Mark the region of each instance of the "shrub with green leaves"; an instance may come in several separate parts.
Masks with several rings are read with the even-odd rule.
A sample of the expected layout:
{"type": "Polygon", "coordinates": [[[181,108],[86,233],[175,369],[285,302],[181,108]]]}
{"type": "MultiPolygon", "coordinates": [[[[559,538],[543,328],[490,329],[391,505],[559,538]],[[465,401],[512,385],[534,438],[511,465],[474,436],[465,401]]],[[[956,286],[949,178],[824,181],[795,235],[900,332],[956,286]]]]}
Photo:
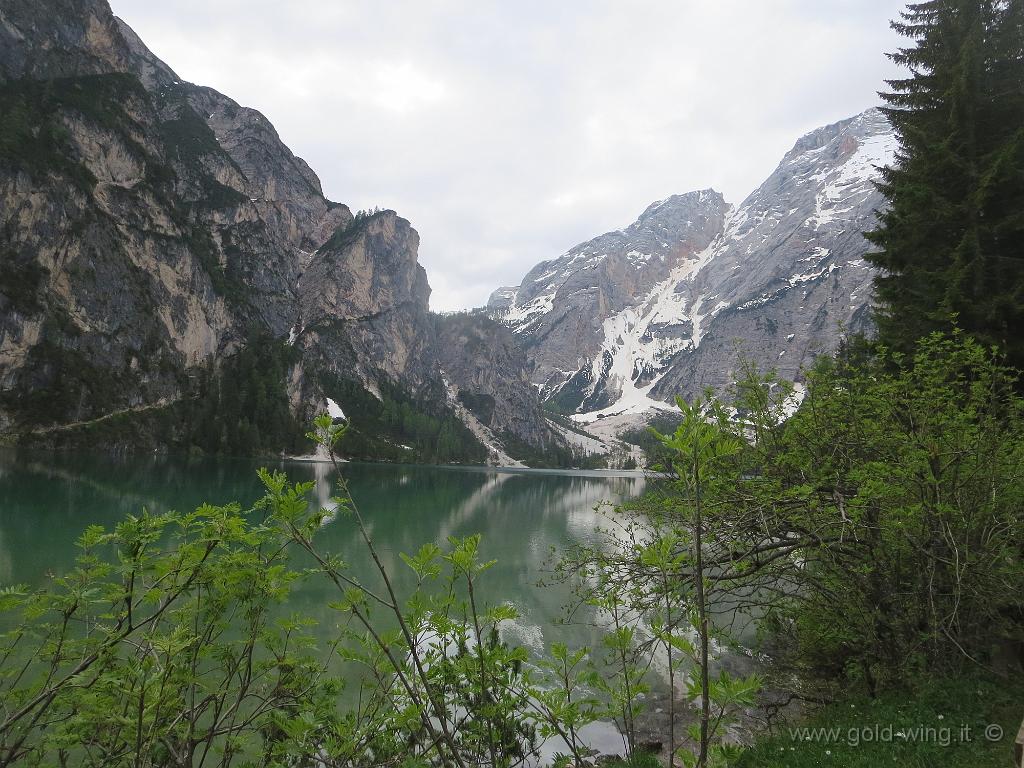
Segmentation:
{"type": "MultiPolygon", "coordinates": [[[[651,635],[633,646],[638,657],[660,649],[674,691],[684,686],[689,700],[699,700],[697,725],[682,756],[690,764],[707,766],[736,758],[722,728],[732,715],[754,702],[759,680],[713,675],[713,642],[728,644],[727,624],[738,617],[757,617],[775,663],[767,671],[799,689],[812,688],[820,697],[860,690],[875,694],[939,674],[958,674],[1020,649],[1024,616],[1024,420],[1016,373],[1002,364],[996,353],[959,334],[924,338],[912,360],[869,345],[852,345],[840,357],[823,359],[806,375],[806,397],[793,414],[794,386],[750,370],[739,384],[733,409],[714,399],[680,405],[682,421],[671,435],[662,436],[663,477],[643,499],[620,509],[606,543],[569,552],[560,567],[570,578],[580,576],[585,599],[600,599],[617,589],[635,622],[646,622],[651,635]]],[[[625,731],[629,732],[630,705],[619,697],[625,731]]],[[[684,742],[669,732],[670,750],[684,742]]]]}
{"type": "Polygon", "coordinates": [[[6,630],[0,638],[0,765],[229,765],[242,756],[262,755],[269,760],[280,754],[311,757],[317,740],[310,731],[328,732],[336,719],[331,705],[339,686],[325,672],[325,660],[314,654],[307,621],[273,619],[272,612],[299,575],[288,567],[280,529],[272,520],[249,523],[237,506],[202,506],[193,513],[131,516],[110,532],[92,526],[80,537],[78,566],[42,590],[6,588],[0,600],[6,630]],[[317,723],[299,736],[296,723],[317,723]]]}
{"type": "Polygon", "coordinates": [[[955,674],[989,662],[995,652],[1020,641],[1024,618],[1024,514],[1024,400],[1018,395],[1016,373],[1002,365],[998,356],[965,336],[925,338],[912,359],[895,361],[884,351],[860,363],[824,360],[808,375],[806,400],[798,413],[759,444],[759,492],[777,499],[776,532],[799,533],[805,540],[796,574],[799,593],[772,608],[773,629],[793,639],[791,661],[815,675],[861,684],[871,693],[933,674],[955,674]]]}
{"type": "MultiPolygon", "coordinates": [[[[552,725],[559,712],[540,708],[524,650],[501,641],[499,627],[517,617],[510,605],[484,605],[477,600],[477,581],[493,564],[479,559],[479,536],[450,540],[447,550],[430,543],[402,560],[417,575],[415,588],[400,596],[379,557],[358,510],[343,488],[330,510],[310,504],[311,483],[290,484],[285,474],[259,471],[266,493],[252,508],[203,506],[193,513],[131,516],[110,532],[93,526],[81,537],[78,567],[39,590],[8,586],[0,600],[0,765],[168,766],[259,765],[383,766],[388,765],[517,766],[537,755],[539,722],[554,733],[571,727],[552,725]],[[310,618],[275,619],[297,579],[325,579],[336,588],[337,632],[325,648],[315,646],[310,618]],[[326,519],[344,513],[371,553],[377,573],[355,575],[342,560],[317,548],[316,534],[326,519]],[[338,661],[346,662],[353,693],[342,698],[342,682],[333,676],[338,661]],[[294,564],[300,553],[313,566],[299,571],[294,564]]],[[[330,450],[343,435],[345,428],[323,416],[312,436],[330,450]]]]}

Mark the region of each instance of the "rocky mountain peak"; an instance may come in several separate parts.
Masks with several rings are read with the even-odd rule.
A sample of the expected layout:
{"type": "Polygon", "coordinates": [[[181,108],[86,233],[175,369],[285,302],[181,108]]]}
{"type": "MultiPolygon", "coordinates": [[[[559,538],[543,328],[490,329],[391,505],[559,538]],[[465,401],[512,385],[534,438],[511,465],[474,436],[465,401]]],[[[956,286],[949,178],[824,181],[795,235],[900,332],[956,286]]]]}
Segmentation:
{"type": "MultiPolygon", "coordinates": [[[[303,423],[330,398],[352,416],[368,456],[486,459],[481,433],[497,447],[500,433],[537,448],[555,439],[518,357],[510,352],[495,360],[509,373],[501,387],[481,373],[489,363],[460,364],[460,347],[438,350],[443,328],[428,314],[429,283],[417,257],[419,238],[410,223],[392,211],[353,216],[347,206],[327,200],[315,172],[285,145],[267,117],[214,90],[181,81],[102,0],[11,0],[0,3],[0,121],[9,116],[0,161],[0,260],[0,431],[25,438],[72,443],[78,433],[115,415],[161,425],[124,432],[163,447],[200,439],[204,450],[224,448],[254,414],[232,414],[231,423],[197,439],[188,409],[204,398],[221,396],[206,386],[232,359],[265,360],[259,403],[290,403],[291,418],[303,423]],[[456,401],[461,396],[469,402],[493,401],[491,417],[484,425],[456,401]],[[288,364],[276,381],[269,371],[288,364]]],[[[483,322],[467,338],[478,348],[490,335],[507,352],[509,332],[483,322]]],[[[288,414],[275,414],[273,434],[283,435],[288,414]]]]}
{"type": "MultiPolygon", "coordinates": [[[[540,263],[529,272],[517,290],[496,294],[490,307],[494,316],[517,333],[530,350],[534,382],[546,396],[557,390],[598,356],[603,359],[602,348],[611,330],[604,326],[605,319],[636,307],[637,298],[650,292],[653,286],[661,285],[679,270],[688,270],[721,230],[729,207],[721,195],[710,189],[672,196],[647,207],[638,219],[624,229],[609,232],[578,245],[556,259],[540,263]]],[[[663,357],[676,342],[660,346],[652,354],[663,357]]],[[[684,334],[682,327],[672,333],[684,334]]]]}
{"type": "Polygon", "coordinates": [[[75,2],[55,3],[32,0],[11,0],[0,7],[0,80],[23,78],[39,79],[117,73],[136,74],[147,88],[179,81],[173,71],[150,52],[130,28],[112,14],[106,0],[79,0],[75,2]]]}
{"type": "Polygon", "coordinates": [[[872,275],[862,258],[868,246],[861,233],[870,228],[882,199],[874,185],[879,167],[894,161],[895,139],[881,110],[874,109],[811,132],[799,139],[771,175],[738,206],[732,209],[716,191],[703,190],[656,201],[627,229],[603,235],[531,270],[517,290],[504,289],[493,296],[492,311],[524,341],[534,368],[533,382],[559,407],[583,421],[664,407],[676,394],[692,397],[709,385],[722,389],[730,383],[742,356],[794,379],[816,352],[836,347],[842,327],[854,331],[866,325],[872,275]],[[603,276],[582,281],[576,274],[603,276]]]}
{"type": "Polygon", "coordinates": [[[362,218],[355,219],[339,227],[325,243],[313,253],[309,264],[299,280],[297,291],[301,309],[300,325],[319,324],[336,321],[350,321],[382,314],[406,303],[423,314],[427,312],[430,291],[425,271],[417,260],[419,237],[409,222],[393,211],[387,210],[362,218]]]}
{"type": "MultiPolygon", "coordinates": [[[[806,134],[796,141],[793,148],[787,153],[783,160],[783,164],[798,155],[819,150],[830,145],[834,146],[835,139],[840,138],[840,145],[850,146],[849,140],[884,134],[891,134],[891,127],[880,108],[874,107],[854,116],[816,129],[806,134]]],[[[832,155],[832,159],[837,159],[837,155],[832,155]]]]}
{"type": "Polygon", "coordinates": [[[486,304],[486,308],[487,312],[492,314],[506,311],[515,300],[518,290],[518,286],[508,286],[498,288],[491,293],[486,304]]]}
{"type": "Polygon", "coordinates": [[[716,211],[727,205],[722,194],[710,188],[671,196],[651,204],[625,232],[633,233],[648,230],[662,229],[670,233],[682,233],[682,228],[693,225],[687,223],[698,217],[707,215],[709,211],[716,211]]]}

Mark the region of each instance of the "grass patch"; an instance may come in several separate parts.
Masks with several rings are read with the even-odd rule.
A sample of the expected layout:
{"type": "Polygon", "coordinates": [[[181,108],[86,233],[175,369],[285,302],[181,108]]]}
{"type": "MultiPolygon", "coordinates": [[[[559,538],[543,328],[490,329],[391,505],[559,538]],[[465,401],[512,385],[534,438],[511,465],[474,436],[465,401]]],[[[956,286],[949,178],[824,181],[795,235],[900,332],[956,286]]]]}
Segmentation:
{"type": "Polygon", "coordinates": [[[825,707],[802,724],[784,728],[774,736],[758,741],[739,761],[740,768],[809,768],[813,766],[835,766],[845,768],[875,768],[888,765],[903,768],[949,768],[964,766],[975,768],[1003,768],[1012,765],[1013,742],[1024,715],[1024,678],[1011,681],[967,678],[930,681],[913,693],[890,692],[876,699],[852,698],[825,707]],[[1001,730],[1001,738],[993,739],[995,729],[1001,730]]]}

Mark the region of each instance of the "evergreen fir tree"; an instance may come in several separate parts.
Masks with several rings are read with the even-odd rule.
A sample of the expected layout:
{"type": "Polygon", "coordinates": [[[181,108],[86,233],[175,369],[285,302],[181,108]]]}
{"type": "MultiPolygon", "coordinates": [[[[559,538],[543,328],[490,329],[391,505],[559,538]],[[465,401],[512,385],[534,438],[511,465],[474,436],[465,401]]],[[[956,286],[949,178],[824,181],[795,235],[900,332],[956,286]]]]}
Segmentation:
{"type": "Polygon", "coordinates": [[[877,229],[867,236],[880,249],[868,258],[883,271],[876,281],[880,340],[897,349],[908,352],[919,338],[935,330],[947,330],[955,323],[985,343],[1001,345],[1014,365],[1024,366],[1024,63],[1022,25],[1024,0],[933,0],[911,4],[892,27],[917,43],[890,56],[910,70],[909,78],[887,81],[893,92],[882,94],[888,106],[884,109],[901,143],[895,167],[884,170],[881,187],[890,204],[877,229]]]}

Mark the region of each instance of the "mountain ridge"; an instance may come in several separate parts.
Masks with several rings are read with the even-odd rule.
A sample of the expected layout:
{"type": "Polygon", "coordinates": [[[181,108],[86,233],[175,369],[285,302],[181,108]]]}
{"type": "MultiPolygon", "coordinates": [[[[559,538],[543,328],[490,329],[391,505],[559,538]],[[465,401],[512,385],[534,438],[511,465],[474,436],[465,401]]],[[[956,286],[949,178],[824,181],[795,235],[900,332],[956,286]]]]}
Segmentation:
{"type": "MultiPolygon", "coordinates": [[[[0,430],[6,438],[50,445],[96,444],[98,436],[84,427],[103,424],[103,438],[115,447],[237,449],[258,432],[265,449],[281,450],[288,419],[300,425],[332,399],[351,415],[365,457],[486,462],[495,456],[458,416],[441,381],[441,321],[428,312],[429,283],[417,256],[419,237],[409,223],[390,210],[361,217],[323,195],[318,175],[287,147],[266,117],[209,88],[182,82],[102,0],[12,0],[0,8],[0,226],[3,234],[0,275],[0,430]],[[223,387],[229,382],[253,392],[252,405],[271,414],[241,413],[223,387]],[[191,424],[197,412],[217,421],[221,433],[191,424]],[[125,423],[114,433],[110,422],[130,421],[132,414],[145,414],[146,423],[125,423]],[[276,372],[259,380],[261,364],[276,372]]],[[[481,391],[482,381],[456,379],[474,366],[453,365],[446,350],[452,388],[468,397],[513,398],[516,407],[496,408],[487,434],[507,433],[538,450],[560,441],[543,416],[533,387],[481,391]]],[[[523,372],[509,369],[508,380],[517,388],[523,372]]]]}
{"type": "Polygon", "coordinates": [[[648,205],[632,224],[593,238],[531,268],[518,286],[494,291],[484,317],[429,313],[429,280],[418,260],[419,235],[393,210],[360,215],[324,196],[318,175],[285,145],[267,117],[209,88],[182,82],[102,0],[12,0],[0,9],[0,227],[4,233],[0,289],[0,433],[54,444],[96,439],[68,428],[169,410],[133,438],[130,425],[111,439],[116,443],[218,449],[260,430],[268,447],[287,432],[281,420],[302,423],[332,400],[361,424],[361,456],[509,463],[515,453],[564,452],[572,442],[541,405],[591,425],[604,418],[666,408],[674,396],[728,388],[744,359],[793,379],[816,354],[834,349],[842,332],[868,328],[872,272],[862,258],[868,246],[861,236],[882,203],[874,167],[893,160],[893,137],[881,113],[873,109],[801,136],[769,177],[737,206],[711,188],[669,196],[648,205]],[[276,371],[272,380],[247,382],[272,418],[225,408],[223,370],[237,378],[260,361],[276,371]],[[247,423],[243,430],[221,424],[198,442],[185,407],[213,392],[218,404],[197,412],[247,423]],[[258,339],[269,348],[244,365],[230,365],[258,339]]]}
{"type": "Polygon", "coordinates": [[[587,241],[529,270],[519,286],[497,289],[486,310],[521,338],[532,364],[531,380],[548,402],[586,423],[613,415],[664,408],[678,394],[691,398],[710,386],[720,391],[728,387],[744,358],[793,380],[817,353],[834,350],[843,330],[856,331],[868,328],[871,272],[862,258],[869,245],[859,234],[870,227],[883,199],[874,186],[878,166],[893,162],[896,142],[882,113],[876,108],[810,132],[797,140],[770,176],[738,205],[729,205],[715,190],[700,190],[654,202],[630,225],[587,241]],[[742,351],[730,348],[733,339],[743,339],[742,351]],[[625,275],[618,284],[610,276],[625,275]]]}

